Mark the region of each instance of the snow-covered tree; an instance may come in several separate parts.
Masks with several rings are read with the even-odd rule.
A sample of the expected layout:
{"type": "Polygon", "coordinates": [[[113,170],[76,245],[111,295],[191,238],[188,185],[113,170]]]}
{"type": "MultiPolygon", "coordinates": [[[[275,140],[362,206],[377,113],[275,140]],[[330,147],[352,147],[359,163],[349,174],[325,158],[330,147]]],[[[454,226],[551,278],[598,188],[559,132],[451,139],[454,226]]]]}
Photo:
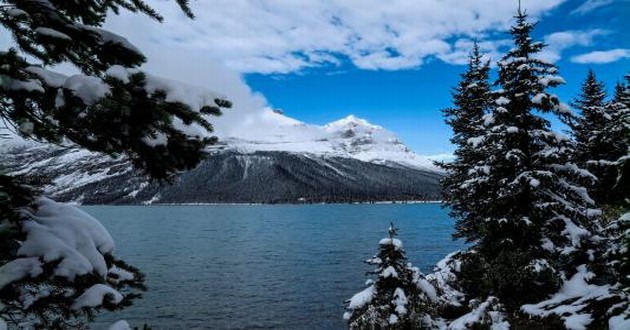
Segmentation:
{"type": "Polygon", "coordinates": [[[389,228],[389,237],[380,240],[378,254],[364,262],[377,267],[369,273],[377,276],[376,280],[369,279],[366,283],[367,287],[348,300],[348,311],[343,315],[350,329],[410,329],[431,328],[430,308],[428,302],[429,296],[435,296],[435,291],[425,290],[430,285],[423,278],[420,283],[421,273],[407,261],[406,255],[401,241],[395,237],[397,230],[392,223],[389,228]]]}
{"type": "Polygon", "coordinates": [[[623,139],[622,116],[625,109],[622,103],[614,100],[609,103],[606,99],[605,85],[598,81],[594,72],[591,69],[581,87],[581,92],[577,99],[572,103],[573,107],[579,111],[577,118],[573,117],[569,124],[576,143],[573,160],[580,166],[586,168],[597,177],[589,192],[593,199],[601,206],[613,203],[619,199],[619,195],[613,190],[616,185],[618,174],[616,161],[627,153],[628,146],[623,139]]]}
{"type": "MultiPolygon", "coordinates": [[[[571,105],[580,112],[580,117],[573,118],[576,122],[569,122],[572,132],[578,144],[577,149],[586,148],[582,146],[589,143],[591,133],[586,128],[586,123],[591,123],[601,130],[606,121],[604,114],[604,108],[606,101],[606,88],[603,82],[597,80],[596,74],[593,70],[589,70],[585,79],[581,86],[581,91],[577,98],[573,101],[571,105]]],[[[576,158],[581,158],[580,150],[576,150],[576,158]]]]}
{"type": "MultiPolygon", "coordinates": [[[[182,93],[167,81],[142,72],[138,68],[145,60],[144,55],[124,38],[101,28],[108,14],[126,10],[143,14],[160,21],[161,16],[141,0],[72,1],[52,0],[40,1],[0,0],[0,27],[14,38],[14,47],[0,52],[0,120],[11,130],[25,138],[54,143],[70,143],[114,156],[122,155],[154,179],[167,180],[175,173],[192,168],[202,160],[205,147],[215,142],[206,115],[216,115],[231,104],[220,97],[209,98],[190,105],[182,97],[182,93]],[[50,67],[61,63],[71,63],[80,73],[68,76],[51,71],[50,67]]],[[[11,177],[0,173],[0,305],[0,328],[6,321],[15,325],[49,328],[81,327],[100,309],[112,310],[127,306],[143,287],[143,276],[137,269],[112,256],[113,241],[107,232],[96,220],[74,207],[57,203],[37,195],[24,178],[11,177]]],[[[185,14],[193,18],[187,0],[176,0],[185,14]]]]}
{"type": "Polygon", "coordinates": [[[470,211],[459,213],[458,224],[471,224],[466,228],[457,227],[458,234],[473,243],[469,250],[458,254],[451,263],[457,264],[456,277],[445,284],[464,294],[469,302],[469,311],[454,320],[445,320],[450,328],[464,329],[491,323],[502,325],[547,326],[562,328],[608,327],[621,330],[630,325],[630,320],[625,319],[629,298],[617,273],[609,267],[610,249],[618,246],[619,239],[608,240],[600,224],[601,213],[587,193],[587,187],[597,178],[573,162],[574,142],[550,129],[550,123],[541,114],[554,115],[565,119],[572,114],[548,89],[564,82],[553,65],[542,60],[537,55],[545,45],[532,41],[531,32],[535,26],[527,21],[527,15],[520,10],[511,31],[515,45],[498,63],[498,87],[491,112],[483,117],[484,128],[480,135],[469,139],[486,158],[469,167],[469,177],[461,186],[476,194],[466,196],[470,211]]]}
{"type": "Polygon", "coordinates": [[[617,177],[615,185],[613,188],[617,198],[611,201],[614,204],[621,204],[629,208],[630,204],[630,73],[625,75],[626,84],[617,84],[614,97],[612,102],[617,111],[616,112],[618,118],[617,122],[611,123],[611,134],[619,138],[615,142],[619,151],[625,147],[626,152],[619,157],[616,161],[617,165],[617,177]]]}
{"type": "Polygon", "coordinates": [[[451,215],[457,220],[458,235],[463,236],[467,233],[471,234],[475,232],[475,226],[478,222],[475,218],[475,197],[482,188],[477,186],[478,190],[471,190],[465,183],[475,174],[470,171],[484,170],[475,166],[480,162],[484,160],[485,156],[477,147],[476,139],[483,131],[483,117],[488,112],[492,100],[488,81],[489,63],[482,60],[482,55],[475,41],[468,63],[467,71],[462,74],[460,81],[452,93],[454,107],[442,110],[447,122],[453,130],[451,141],[457,148],[454,153],[456,159],[452,162],[438,164],[446,170],[447,174],[442,182],[446,202],[451,211],[451,215]]]}
{"type": "Polygon", "coordinates": [[[558,74],[555,66],[537,57],[545,45],[532,40],[531,34],[534,24],[528,22],[526,14],[519,10],[511,32],[515,46],[498,63],[499,77],[492,112],[484,117],[484,131],[477,137],[471,138],[485,158],[470,169],[472,176],[462,185],[473,191],[480,191],[469,205],[471,211],[460,215],[458,221],[474,223],[471,228],[457,228],[458,233],[472,242],[471,253],[463,254],[460,280],[465,293],[482,300],[494,295],[513,314],[518,312],[521,305],[541,300],[560,289],[564,278],[572,276],[580,265],[589,264],[598,249],[600,227],[598,220],[600,212],[593,207],[593,202],[583,185],[594,179],[592,175],[571,162],[572,142],[566,137],[551,130],[549,121],[540,114],[549,113],[561,117],[570,114],[570,110],[546,89],[565,82],[558,74]]]}

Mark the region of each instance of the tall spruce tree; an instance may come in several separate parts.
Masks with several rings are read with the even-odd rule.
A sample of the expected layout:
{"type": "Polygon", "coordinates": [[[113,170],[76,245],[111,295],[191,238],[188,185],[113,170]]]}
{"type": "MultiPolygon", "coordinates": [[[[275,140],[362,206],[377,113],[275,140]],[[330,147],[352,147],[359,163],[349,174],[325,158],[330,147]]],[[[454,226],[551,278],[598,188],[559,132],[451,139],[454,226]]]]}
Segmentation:
{"type": "MultiPolygon", "coordinates": [[[[144,55],[124,38],[101,28],[109,13],[118,13],[123,10],[144,14],[159,21],[162,17],[142,0],[67,1],[57,0],[38,1],[0,0],[0,26],[12,35],[15,47],[0,52],[0,121],[24,138],[55,143],[72,143],[90,150],[116,156],[125,155],[136,166],[154,179],[168,180],[176,173],[196,166],[205,154],[204,148],[216,141],[206,115],[216,115],[231,104],[220,97],[208,100],[198,108],[193,108],[174,97],[166,82],[137,69],[145,60],[144,55]],[[69,62],[82,73],[68,76],[51,71],[50,66],[69,62]]],[[[137,269],[112,256],[113,240],[98,222],[78,209],[41,198],[25,179],[0,173],[0,328],[9,323],[51,329],[82,328],[101,309],[113,310],[127,307],[143,287],[143,276],[137,269]]],[[[187,0],[176,0],[186,15],[193,18],[187,0]]]]}
{"type": "Polygon", "coordinates": [[[454,107],[442,110],[447,122],[453,130],[453,136],[450,141],[458,148],[454,151],[455,158],[454,162],[438,164],[449,173],[441,181],[447,205],[451,208],[451,215],[457,220],[457,236],[466,237],[470,240],[476,239],[476,225],[481,220],[476,218],[475,207],[475,200],[477,195],[483,188],[478,186],[476,190],[471,189],[466,183],[472,175],[471,171],[483,171],[484,167],[477,167],[477,164],[483,161],[485,156],[477,147],[476,138],[481,135],[484,129],[483,122],[483,117],[489,111],[492,99],[488,81],[489,63],[483,61],[478,44],[475,42],[469,57],[467,71],[462,74],[460,81],[452,93],[454,107]]]}
{"type": "Polygon", "coordinates": [[[571,162],[572,144],[569,139],[551,130],[549,121],[539,114],[544,112],[566,117],[570,112],[555,95],[548,93],[547,89],[565,82],[558,76],[555,66],[536,57],[544,47],[543,43],[533,41],[530,35],[535,25],[527,21],[527,15],[519,9],[511,34],[515,45],[498,63],[499,77],[492,112],[483,118],[484,130],[478,137],[471,138],[485,159],[476,163],[469,179],[461,183],[463,187],[478,192],[472,200],[462,200],[472,210],[459,216],[458,223],[468,225],[457,228],[458,234],[473,242],[470,253],[464,254],[460,278],[465,292],[480,298],[495,296],[514,314],[522,304],[543,299],[558,289],[562,279],[575,273],[578,265],[588,263],[596,248],[599,210],[593,209],[593,202],[582,185],[593,179],[592,175],[571,162]]]}
{"type": "Polygon", "coordinates": [[[605,85],[598,81],[594,72],[591,69],[581,87],[581,92],[577,99],[573,101],[572,106],[579,111],[579,115],[568,123],[576,143],[573,160],[580,166],[587,169],[599,179],[593,182],[589,192],[598,205],[602,206],[614,203],[620,198],[614,189],[617,182],[618,173],[616,161],[622,156],[626,154],[628,146],[623,142],[622,117],[624,107],[621,103],[614,100],[609,103],[606,99],[605,85]]]}

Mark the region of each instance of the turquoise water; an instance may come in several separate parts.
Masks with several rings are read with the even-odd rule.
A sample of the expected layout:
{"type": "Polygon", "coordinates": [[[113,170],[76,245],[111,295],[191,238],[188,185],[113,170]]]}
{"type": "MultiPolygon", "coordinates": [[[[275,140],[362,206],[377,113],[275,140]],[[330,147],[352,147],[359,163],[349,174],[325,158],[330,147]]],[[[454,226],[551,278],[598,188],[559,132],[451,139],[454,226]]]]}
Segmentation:
{"type": "Polygon", "coordinates": [[[369,266],[361,262],[376,253],[379,240],[386,236],[390,220],[395,222],[410,261],[426,273],[446,254],[463,246],[462,242],[452,241],[453,222],[438,204],[388,204],[384,205],[223,205],[201,206],[87,206],[82,208],[101,221],[117,242],[115,254],[146,272],[149,291],[131,307],[117,313],[103,313],[94,325],[95,330],[104,328],[114,320],[125,319],[133,325],[148,323],[155,329],[343,329],[344,301],[363,288],[369,266]]]}

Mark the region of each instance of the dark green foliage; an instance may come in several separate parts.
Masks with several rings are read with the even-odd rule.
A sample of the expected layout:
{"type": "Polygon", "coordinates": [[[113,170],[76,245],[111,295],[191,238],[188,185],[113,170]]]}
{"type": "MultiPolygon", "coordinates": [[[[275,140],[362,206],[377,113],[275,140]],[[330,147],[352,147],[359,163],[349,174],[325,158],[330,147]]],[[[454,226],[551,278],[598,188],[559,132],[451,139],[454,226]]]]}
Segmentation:
{"type": "Polygon", "coordinates": [[[482,297],[489,296],[500,297],[508,311],[518,311],[522,304],[545,300],[550,292],[554,292],[560,285],[560,278],[549,267],[537,272],[533,266],[529,251],[505,249],[498,251],[491,259],[479,253],[472,253],[464,254],[462,258],[462,272],[459,277],[459,286],[471,297],[482,297]],[[530,285],[535,282],[535,289],[530,285]]]}
{"type": "MultiPolygon", "coordinates": [[[[9,176],[3,174],[0,167],[0,223],[6,222],[11,223],[17,223],[23,218],[14,211],[27,206],[33,201],[34,189],[31,187],[20,183],[16,178],[9,176]]],[[[0,249],[0,253],[7,250],[0,249]]]]}

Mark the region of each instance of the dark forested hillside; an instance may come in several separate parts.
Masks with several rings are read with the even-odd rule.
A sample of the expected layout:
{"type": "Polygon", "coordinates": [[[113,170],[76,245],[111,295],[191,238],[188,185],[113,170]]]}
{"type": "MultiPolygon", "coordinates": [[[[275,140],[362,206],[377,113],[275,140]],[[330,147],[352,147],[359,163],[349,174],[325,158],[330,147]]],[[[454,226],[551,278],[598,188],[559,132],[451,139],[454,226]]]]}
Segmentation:
{"type": "Polygon", "coordinates": [[[298,203],[321,202],[361,202],[403,200],[435,200],[440,198],[439,173],[393,163],[384,165],[361,161],[357,159],[285,152],[263,151],[245,154],[234,151],[219,151],[213,153],[195,169],[175,177],[172,185],[161,185],[143,178],[127,161],[114,159],[71,148],[54,148],[42,146],[15,150],[5,156],[8,160],[8,169],[13,173],[25,175],[36,172],[52,182],[45,188],[53,198],[62,201],[78,201],[85,204],[197,203],[298,203]]]}

